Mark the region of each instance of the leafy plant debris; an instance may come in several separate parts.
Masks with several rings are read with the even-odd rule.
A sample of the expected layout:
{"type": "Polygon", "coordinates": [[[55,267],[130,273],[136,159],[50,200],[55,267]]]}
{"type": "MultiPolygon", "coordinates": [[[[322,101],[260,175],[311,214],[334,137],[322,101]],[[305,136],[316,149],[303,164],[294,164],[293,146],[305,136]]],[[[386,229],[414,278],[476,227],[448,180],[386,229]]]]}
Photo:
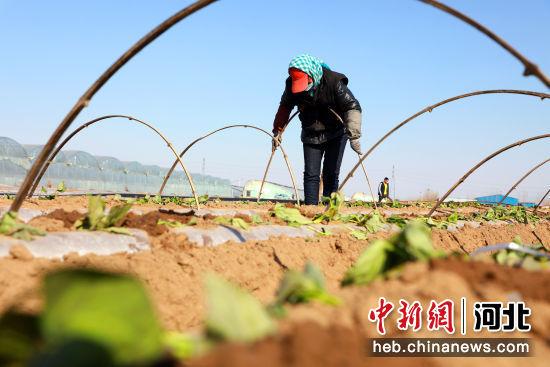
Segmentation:
{"type": "Polygon", "coordinates": [[[74,227],[77,229],[95,231],[102,231],[120,234],[130,235],[129,229],[118,227],[123,221],[132,206],[133,205],[128,203],[121,205],[113,206],[106,215],[105,212],[105,201],[99,196],[90,196],[88,203],[88,211],[84,219],[75,222],[74,227]]]}
{"type": "Polygon", "coordinates": [[[260,339],[275,332],[276,328],[275,324],[268,313],[257,299],[218,276],[210,273],[206,278],[206,287],[208,311],[207,310],[206,327],[207,335],[215,340],[220,340],[240,342],[252,342],[260,339]]]}
{"type": "Polygon", "coordinates": [[[342,285],[352,285],[350,284],[362,285],[367,284],[402,265],[407,262],[420,260],[425,261],[432,258],[441,257],[443,253],[435,250],[432,246],[430,232],[426,225],[418,221],[412,221],[405,226],[401,231],[387,240],[378,239],[371,243],[367,248],[360,256],[355,263],[346,273],[342,281],[342,285]]]}
{"type": "Polygon", "coordinates": [[[13,212],[7,212],[0,218],[0,234],[1,234],[13,237],[17,239],[29,241],[33,239],[35,235],[36,236],[44,236],[47,234],[45,232],[39,229],[24,223],[18,219],[17,213],[13,212]]]}
{"type": "Polygon", "coordinates": [[[289,208],[278,202],[271,211],[271,215],[276,217],[284,221],[291,226],[298,227],[302,225],[310,224],[313,222],[308,218],[304,217],[297,208],[289,208]]]}
{"type": "Polygon", "coordinates": [[[302,273],[294,270],[288,270],[285,274],[279,286],[275,300],[269,307],[270,312],[279,316],[284,314],[283,304],[287,303],[291,304],[306,303],[315,300],[333,306],[339,305],[341,302],[339,298],[330,294],[326,290],[324,277],[321,271],[312,262],[307,262],[302,273]]]}

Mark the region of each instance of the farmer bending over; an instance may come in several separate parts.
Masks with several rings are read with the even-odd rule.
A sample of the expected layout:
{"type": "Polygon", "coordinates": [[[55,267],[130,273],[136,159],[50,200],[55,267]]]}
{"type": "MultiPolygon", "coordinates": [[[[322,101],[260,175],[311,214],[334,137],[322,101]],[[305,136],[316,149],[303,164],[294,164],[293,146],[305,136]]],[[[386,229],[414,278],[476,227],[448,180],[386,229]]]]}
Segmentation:
{"type": "Polygon", "coordinates": [[[304,192],[306,205],[317,205],[319,201],[319,190],[321,170],[321,163],[324,157],[322,170],[323,188],[322,196],[328,196],[338,190],[340,168],[346,143],[349,137],[351,147],[357,154],[361,154],[359,139],[361,135],[361,106],[347,86],[348,78],[343,74],[333,71],[318,58],[308,55],[300,55],[291,60],[288,71],[289,73],[279,107],[274,120],[273,133],[275,137],[272,149],[276,149],[281,140],[281,136],[288,122],[291,111],[297,105],[302,126],[301,139],[303,143],[304,159],[304,192]]]}

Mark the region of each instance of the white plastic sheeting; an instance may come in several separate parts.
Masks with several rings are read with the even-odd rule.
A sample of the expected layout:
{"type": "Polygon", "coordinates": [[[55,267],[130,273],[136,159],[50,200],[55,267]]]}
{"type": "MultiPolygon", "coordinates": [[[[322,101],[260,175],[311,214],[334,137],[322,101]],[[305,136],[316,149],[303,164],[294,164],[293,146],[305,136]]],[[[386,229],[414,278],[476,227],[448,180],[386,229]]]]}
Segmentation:
{"type": "Polygon", "coordinates": [[[79,255],[94,254],[99,255],[109,255],[117,253],[132,253],[150,249],[147,233],[141,230],[134,229],[130,229],[131,235],[121,235],[98,231],[93,232],[85,231],[62,232],[50,233],[43,237],[37,236],[33,241],[24,241],[6,237],[0,237],[0,257],[9,256],[10,248],[15,245],[24,245],[34,257],[53,259],[61,259],[66,255],[70,253],[76,253],[79,255]]]}

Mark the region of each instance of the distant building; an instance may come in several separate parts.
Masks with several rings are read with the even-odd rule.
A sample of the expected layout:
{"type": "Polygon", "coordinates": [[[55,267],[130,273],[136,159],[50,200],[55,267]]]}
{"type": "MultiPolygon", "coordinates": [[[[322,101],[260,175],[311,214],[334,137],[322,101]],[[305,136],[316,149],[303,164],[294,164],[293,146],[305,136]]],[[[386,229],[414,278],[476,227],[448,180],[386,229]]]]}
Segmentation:
{"type": "MultiPolygon", "coordinates": [[[[491,195],[489,196],[478,197],[477,196],[476,201],[482,204],[495,205],[496,205],[501,201],[504,196],[502,195],[491,195]]],[[[501,204],[502,205],[510,205],[514,206],[518,205],[519,201],[517,198],[512,197],[508,196],[501,204]]]]}
{"type": "MultiPolygon", "coordinates": [[[[262,199],[277,199],[296,200],[295,193],[293,187],[278,184],[266,181],[262,190],[262,199]]],[[[246,182],[243,188],[242,193],[242,198],[257,198],[260,188],[261,184],[261,180],[251,180],[246,182]]],[[[300,199],[303,199],[303,190],[298,190],[298,194],[300,195],[300,199]]]]}

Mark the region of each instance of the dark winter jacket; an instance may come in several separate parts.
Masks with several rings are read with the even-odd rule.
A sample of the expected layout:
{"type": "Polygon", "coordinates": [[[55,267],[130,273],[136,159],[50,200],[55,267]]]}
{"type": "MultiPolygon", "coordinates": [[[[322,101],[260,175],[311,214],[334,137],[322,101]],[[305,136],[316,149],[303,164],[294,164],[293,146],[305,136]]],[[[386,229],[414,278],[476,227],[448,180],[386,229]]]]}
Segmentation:
{"type": "MultiPolygon", "coordinates": [[[[346,112],[352,110],[361,111],[361,106],[347,86],[348,78],[343,74],[324,68],[320,85],[315,90],[312,97],[307,91],[295,94],[291,92],[291,77],[287,78],[286,85],[274,123],[274,134],[283,130],[287,124],[290,113],[294,107],[298,107],[302,128],[301,141],[308,144],[320,144],[339,136],[343,135],[348,127],[343,125],[330,109],[337,113],[346,124],[346,112]]],[[[357,139],[360,135],[360,127],[350,127],[354,131],[359,131],[353,137],[357,139]]]]}

